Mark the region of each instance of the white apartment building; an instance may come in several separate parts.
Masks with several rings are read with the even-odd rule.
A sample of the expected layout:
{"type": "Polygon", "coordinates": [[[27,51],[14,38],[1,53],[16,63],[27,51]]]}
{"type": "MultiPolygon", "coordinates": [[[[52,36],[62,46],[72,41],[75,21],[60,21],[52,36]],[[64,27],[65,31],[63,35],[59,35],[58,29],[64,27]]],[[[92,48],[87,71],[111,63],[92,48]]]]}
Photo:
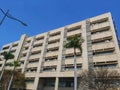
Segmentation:
{"type": "MultiPolygon", "coordinates": [[[[84,39],[84,43],[82,45],[83,51],[82,55],[78,49],[77,54],[77,66],[78,72],[79,74],[81,70],[86,70],[90,67],[91,63],[93,64],[95,68],[99,68],[102,67],[107,68],[120,70],[120,57],[119,44],[116,31],[114,25],[112,18],[111,13],[106,13],[101,15],[91,18],[69,25],[37,35],[30,37],[26,35],[22,35],[20,39],[20,40],[11,43],[3,46],[1,50],[1,54],[5,51],[11,51],[15,56],[14,60],[18,60],[21,62],[21,66],[16,68],[20,71],[20,72],[25,73],[26,81],[26,89],[29,90],[73,90],[74,76],[74,59],[73,55],[74,55],[72,47],[71,49],[64,48],[64,44],[66,43],[67,36],[68,37],[72,36],[76,34],[80,36],[84,39]]],[[[4,60],[0,60],[0,69],[1,71],[4,65],[4,60]]],[[[5,69],[12,69],[14,68],[7,65],[5,65],[5,69]]],[[[13,59],[7,61],[7,63],[13,62],[13,59]]],[[[2,54],[1,57],[2,59],[2,54]]]]}

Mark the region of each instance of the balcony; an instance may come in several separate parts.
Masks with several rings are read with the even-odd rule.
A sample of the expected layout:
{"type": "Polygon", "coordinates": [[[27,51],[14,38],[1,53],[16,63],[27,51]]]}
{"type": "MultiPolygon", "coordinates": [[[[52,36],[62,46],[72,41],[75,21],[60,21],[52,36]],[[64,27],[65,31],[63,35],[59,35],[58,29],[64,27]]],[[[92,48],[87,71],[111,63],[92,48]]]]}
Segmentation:
{"type": "Polygon", "coordinates": [[[31,52],[34,52],[42,50],[42,47],[34,47],[36,48],[32,48],[31,52]]]}
{"type": "Polygon", "coordinates": [[[52,61],[48,61],[44,62],[44,66],[50,66],[57,65],[58,61],[56,60],[52,61]]]}
{"type": "Polygon", "coordinates": [[[24,66],[24,64],[19,65],[21,66],[16,67],[16,69],[22,69],[24,66]]]}
{"type": "Polygon", "coordinates": [[[67,32],[67,37],[70,36],[77,34],[77,35],[82,33],[82,30],[80,29],[76,29],[78,30],[72,30],[74,31],[67,32]]]}
{"type": "Polygon", "coordinates": [[[48,44],[47,48],[59,47],[59,43],[54,43],[52,44],[48,44]]]}
{"type": "MultiPolygon", "coordinates": [[[[74,53],[74,49],[72,48],[66,49],[66,52],[64,53],[69,54],[73,54],[74,53]]],[[[76,53],[80,53],[80,49],[79,51],[77,48],[76,53]]]]}
{"type": "Polygon", "coordinates": [[[96,44],[92,45],[92,50],[96,50],[103,49],[110,48],[114,47],[114,43],[112,42],[104,42],[106,43],[96,44]]]}
{"type": "Polygon", "coordinates": [[[8,50],[10,48],[10,44],[6,45],[1,49],[4,50],[8,50]]]}
{"type": "Polygon", "coordinates": [[[92,41],[93,40],[97,39],[101,39],[105,37],[109,37],[113,35],[112,34],[111,31],[109,31],[105,32],[97,33],[91,36],[92,41]]]}
{"type": "Polygon", "coordinates": [[[13,70],[13,67],[7,66],[5,66],[5,70],[13,70]]]}
{"type": "Polygon", "coordinates": [[[109,22],[102,22],[104,23],[100,23],[96,24],[98,23],[92,25],[91,28],[91,30],[95,30],[105,28],[111,27],[110,26],[109,22]]]}
{"type": "Polygon", "coordinates": [[[11,50],[15,50],[19,47],[17,45],[16,47],[12,47],[11,50]]]}
{"type": "Polygon", "coordinates": [[[47,52],[46,55],[46,57],[55,56],[59,55],[58,54],[58,51],[50,51],[52,52],[47,52]]]}
{"type": "Polygon", "coordinates": [[[4,63],[3,59],[1,62],[0,60],[0,64],[3,64],[4,63]]]}
{"type": "Polygon", "coordinates": [[[21,56],[20,61],[22,61],[26,60],[26,57],[22,57],[21,56]]]}
{"type": "Polygon", "coordinates": [[[27,50],[23,50],[22,53],[23,54],[27,53],[29,51],[27,50]]]}
{"type": "Polygon", "coordinates": [[[32,55],[28,58],[31,59],[40,58],[41,54],[36,54],[38,55],[32,55]]]}
{"type": "Polygon", "coordinates": [[[7,63],[13,63],[15,61],[13,59],[9,59],[8,61],[7,59],[7,63]]]}
{"type": "MultiPolygon", "coordinates": [[[[66,58],[65,60],[65,64],[74,64],[74,57],[72,58],[66,58]]],[[[82,58],[81,57],[77,57],[76,60],[77,64],[80,63],[82,63],[82,58]]]]}
{"type": "Polygon", "coordinates": [[[30,46],[31,43],[27,43],[23,46],[26,47],[30,46]]]}
{"type": "Polygon", "coordinates": [[[56,73],[57,75],[56,71],[42,71],[39,75],[39,77],[46,77],[44,78],[49,77],[56,77],[56,73]]]}
{"type": "Polygon", "coordinates": [[[56,70],[57,66],[55,65],[51,66],[44,66],[43,68],[43,72],[56,72],[56,70]]]}
{"type": "Polygon", "coordinates": [[[57,36],[53,36],[49,37],[49,41],[55,40],[56,39],[60,39],[60,36],[62,35],[55,35],[57,36]]]}
{"type": "Polygon", "coordinates": [[[6,52],[10,51],[8,50],[10,49],[4,49],[6,50],[2,50],[1,53],[6,52]]]}
{"type": "Polygon", "coordinates": [[[40,63],[29,63],[27,66],[27,68],[38,67],[38,64],[40,63]]]}
{"type": "Polygon", "coordinates": [[[36,41],[35,40],[34,45],[43,43],[44,40],[38,40],[40,41],[36,41]]]}
{"type": "Polygon", "coordinates": [[[37,74],[38,73],[29,72],[25,72],[25,77],[28,78],[32,78],[36,76],[37,74]]]}
{"type": "Polygon", "coordinates": [[[106,55],[94,56],[93,58],[93,62],[101,62],[104,61],[102,62],[113,61],[118,60],[118,56],[115,54],[109,54],[111,55],[106,55]]]}

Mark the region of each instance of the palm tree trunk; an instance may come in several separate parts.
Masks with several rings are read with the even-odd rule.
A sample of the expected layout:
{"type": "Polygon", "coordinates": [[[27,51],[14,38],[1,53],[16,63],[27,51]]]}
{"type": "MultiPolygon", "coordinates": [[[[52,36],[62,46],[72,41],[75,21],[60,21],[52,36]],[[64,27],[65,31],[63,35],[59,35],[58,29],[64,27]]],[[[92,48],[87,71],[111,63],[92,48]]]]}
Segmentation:
{"type": "Polygon", "coordinates": [[[11,76],[9,84],[7,90],[11,90],[10,89],[12,82],[14,75],[12,72],[12,76],[11,76]]]}
{"type": "Polygon", "coordinates": [[[0,77],[0,81],[1,80],[5,69],[5,65],[7,60],[5,60],[2,70],[0,77]]]}
{"type": "Polygon", "coordinates": [[[15,67],[14,67],[11,78],[10,79],[10,80],[7,90],[10,90],[10,86],[11,87],[14,75],[15,67]]]}
{"type": "Polygon", "coordinates": [[[4,70],[3,68],[0,76],[0,80],[1,80],[4,72],[4,70]]]}
{"type": "Polygon", "coordinates": [[[74,47],[74,90],[77,90],[77,70],[76,57],[76,49],[74,47]]]}

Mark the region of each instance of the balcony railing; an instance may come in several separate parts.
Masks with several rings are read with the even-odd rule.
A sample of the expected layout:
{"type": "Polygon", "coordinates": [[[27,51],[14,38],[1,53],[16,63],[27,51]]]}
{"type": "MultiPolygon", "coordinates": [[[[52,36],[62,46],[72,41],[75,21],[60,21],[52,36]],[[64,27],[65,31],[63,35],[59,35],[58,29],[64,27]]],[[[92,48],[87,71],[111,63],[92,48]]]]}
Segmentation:
{"type": "Polygon", "coordinates": [[[49,41],[57,39],[60,39],[60,35],[55,35],[57,36],[49,37],[49,41]]]}
{"type": "Polygon", "coordinates": [[[50,51],[52,52],[47,52],[46,55],[46,57],[54,56],[58,55],[58,51],[50,51]]]}
{"type": "Polygon", "coordinates": [[[92,50],[96,50],[101,49],[111,48],[114,47],[114,43],[112,42],[104,42],[106,43],[96,44],[92,45],[92,50]]]}
{"type": "Polygon", "coordinates": [[[77,33],[77,35],[82,33],[82,30],[80,29],[76,29],[78,30],[72,30],[74,31],[67,32],[67,36],[69,36],[76,35],[77,33]]]}
{"type": "Polygon", "coordinates": [[[103,23],[94,24],[91,26],[91,30],[101,29],[102,28],[106,28],[110,26],[109,22],[105,22],[103,23]]]}
{"type": "Polygon", "coordinates": [[[111,54],[107,55],[106,54],[102,55],[94,56],[93,59],[94,62],[98,62],[107,61],[105,62],[110,61],[118,60],[118,58],[116,54],[111,54]]]}
{"type": "Polygon", "coordinates": [[[92,40],[96,39],[105,38],[103,37],[108,37],[112,36],[112,35],[111,31],[109,31],[105,32],[97,33],[91,36],[91,38],[92,40]]]}
{"type": "Polygon", "coordinates": [[[58,47],[59,45],[59,43],[54,43],[52,44],[48,44],[47,48],[49,48],[58,47]]]}
{"type": "Polygon", "coordinates": [[[58,61],[56,60],[54,61],[48,61],[44,62],[44,66],[50,66],[57,65],[58,61]]]}

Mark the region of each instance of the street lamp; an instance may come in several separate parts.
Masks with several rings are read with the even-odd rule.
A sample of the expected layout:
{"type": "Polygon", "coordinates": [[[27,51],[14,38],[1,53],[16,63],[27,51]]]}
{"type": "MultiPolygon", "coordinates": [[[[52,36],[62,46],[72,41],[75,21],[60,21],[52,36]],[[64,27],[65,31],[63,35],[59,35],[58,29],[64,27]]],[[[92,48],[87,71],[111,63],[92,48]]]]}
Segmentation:
{"type": "Polygon", "coordinates": [[[28,25],[24,22],[16,18],[9,14],[9,10],[6,11],[8,12],[4,12],[0,7],[0,11],[4,14],[4,16],[0,22],[0,27],[6,17],[10,18],[11,19],[15,20],[19,22],[24,26],[26,26],[28,25]]]}

